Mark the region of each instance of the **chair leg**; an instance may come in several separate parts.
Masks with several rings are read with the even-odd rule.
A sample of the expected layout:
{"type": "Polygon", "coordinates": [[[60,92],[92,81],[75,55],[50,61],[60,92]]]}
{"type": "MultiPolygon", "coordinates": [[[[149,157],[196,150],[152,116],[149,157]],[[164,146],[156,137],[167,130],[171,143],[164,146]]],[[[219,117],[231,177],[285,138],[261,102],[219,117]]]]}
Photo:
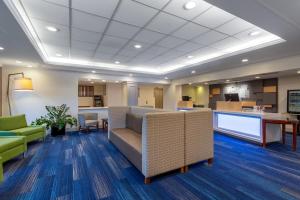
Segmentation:
{"type": "Polygon", "coordinates": [[[185,167],[186,166],[180,168],[180,173],[185,173],[185,167]]]}
{"type": "Polygon", "coordinates": [[[211,159],[208,159],[208,164],[211,165],[212,165],[213,161],[213,158],[209,158],[211,159]]]}
{"type": "Polygon", "coordinates": [[[144,184],[150,184],[151,182],[151,178],[147,177],[149,178],[145,178],[144,180],[144,184]]]}

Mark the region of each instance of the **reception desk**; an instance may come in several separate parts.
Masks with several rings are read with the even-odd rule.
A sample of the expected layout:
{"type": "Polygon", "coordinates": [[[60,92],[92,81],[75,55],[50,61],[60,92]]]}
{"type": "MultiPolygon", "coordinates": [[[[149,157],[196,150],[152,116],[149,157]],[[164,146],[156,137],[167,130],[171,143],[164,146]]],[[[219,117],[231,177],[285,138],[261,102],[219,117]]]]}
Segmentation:
{"type": "MultiPolygon", "coordinates": [[[[262,122],[263,119],[282,119],[284,118],[282,114],[276,113],[251,112],[226,111],[214,111],[213,116],[214,130],[223,133],[234,136],[240,138],[253,141],[261,144],[263,143],[262,122]]],[[[281,126],[277,124],[268,124],[266,128],[267,128],[267,134],[266,141],[267,143],[281,141],[281,126]]]]}
{"type": "Polygon", "coordinates": [[[255,105],[256,107],[256,102],[254,101],[241,101],[237,102],[227,101],[217,101],[216,104],[216,110],[220,110],[237,111],[243,111],[241,110],[245,107],[252,107],[252,109],[255,105]]]}

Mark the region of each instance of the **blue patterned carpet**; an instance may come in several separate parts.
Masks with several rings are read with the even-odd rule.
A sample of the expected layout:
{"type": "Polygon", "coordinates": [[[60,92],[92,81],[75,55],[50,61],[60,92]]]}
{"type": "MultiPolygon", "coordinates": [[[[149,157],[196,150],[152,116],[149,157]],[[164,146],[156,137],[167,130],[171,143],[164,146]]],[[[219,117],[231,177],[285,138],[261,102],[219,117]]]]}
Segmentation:
{"type": "MultiPolygon", "coordinates": [[[[144,185],[141,173],[131,165],[107,139],[105,133],[80,134],[76,131],[66,136],[54,138],[49,137],[45,143],[38,142],[30,145],[28,154],[25,159],[19,158],[6,163],[4,167],[5,171],[5,181],[0,186],[0,200],[25,199],[34,199],[38,200],[49,199],[80,199],[84,200],[93,199],[212,199],[236,199],[240,200],[255,199],[266,199],[270,200],[285,199],[300,199],[300,147],[296,152],[292,152],[289,145],[283,145],[279,143],[270,145],[267,149],[242,141],[215,133],[215,159],[212,167],[202,162],[191,167],[188,173],[182,174],[176,172],[158,177],[149,185],[144,185]]],[[[300,144],[300,137],[297,142],[300,144]]],[[[290,136],[287,142],[290,142],[290,136]]]]}

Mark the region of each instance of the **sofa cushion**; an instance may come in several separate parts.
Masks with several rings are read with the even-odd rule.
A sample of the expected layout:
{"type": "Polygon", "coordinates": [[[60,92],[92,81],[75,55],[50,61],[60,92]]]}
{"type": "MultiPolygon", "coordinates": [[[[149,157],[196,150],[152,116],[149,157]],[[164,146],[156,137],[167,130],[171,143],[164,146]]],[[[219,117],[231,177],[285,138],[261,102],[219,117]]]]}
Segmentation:
{"type": "Polygon", "coordinates": [[[141,171],[142,171],[142,155],[141,150],[142,152],[142,147],[141,134],[139,134],[129,129],[123,128],[117,128],[119,129],[114,129],[110,131],[110,140],[120,151],[123,155],[125,155],[128,160],[136,167],[141,171]]]}
{"type": "Polygon", "coordinates": [[[130,129],[136,132],[137,133],[141,134],[142,132],[143,117],[139,115],[137,115],[130,113],[126,113],[126,128],[130,129]]]}
{"type": "Polygon", "coordinates": [[[29,126],[31,127],[27,127],[13,130],[11,131],[13,132],[17,135],[21,135],[25,136],[30,135],[41,132],[44,132],[44,128],[41,126],[29,126]]]}
{"type": "Polygon", "coordinates": [[[121,139],[127,143],[131,146],[136,150],[141,153],[142,147],[142,141],[141,134],[139,134],[136,132],[130,129],[126,128],[116,128],[118,129],[114,129],[111,131],[121,139]]]}
{"type": "Polygon", "coordinates": [[[0,137],[0,153],[4,152],[17,146],[22,145],[23,145],[25,141],[24,138],[26,137],[0,137]]]}
{"type": "Polygon", "coordinates": [[[0,130],[12,130],[22,128],[27,126],[27,124],[26,119],[24,113],[23,115],[19,115],[6,117],[0,117],[0,130]]]}

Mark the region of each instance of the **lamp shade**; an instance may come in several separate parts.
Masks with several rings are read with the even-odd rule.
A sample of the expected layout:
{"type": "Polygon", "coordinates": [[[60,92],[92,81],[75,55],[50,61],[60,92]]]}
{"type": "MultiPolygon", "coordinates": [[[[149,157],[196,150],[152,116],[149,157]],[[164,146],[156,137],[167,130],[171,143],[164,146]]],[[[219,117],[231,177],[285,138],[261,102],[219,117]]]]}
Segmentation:
{"type": "Polygon", "coordinates": [[[14,81],[14,90],[19,91],[31,91],[33,90],[32,79],[30,78],[24,77],[20,77],[22,78],[15,78],[14,81]]]}

